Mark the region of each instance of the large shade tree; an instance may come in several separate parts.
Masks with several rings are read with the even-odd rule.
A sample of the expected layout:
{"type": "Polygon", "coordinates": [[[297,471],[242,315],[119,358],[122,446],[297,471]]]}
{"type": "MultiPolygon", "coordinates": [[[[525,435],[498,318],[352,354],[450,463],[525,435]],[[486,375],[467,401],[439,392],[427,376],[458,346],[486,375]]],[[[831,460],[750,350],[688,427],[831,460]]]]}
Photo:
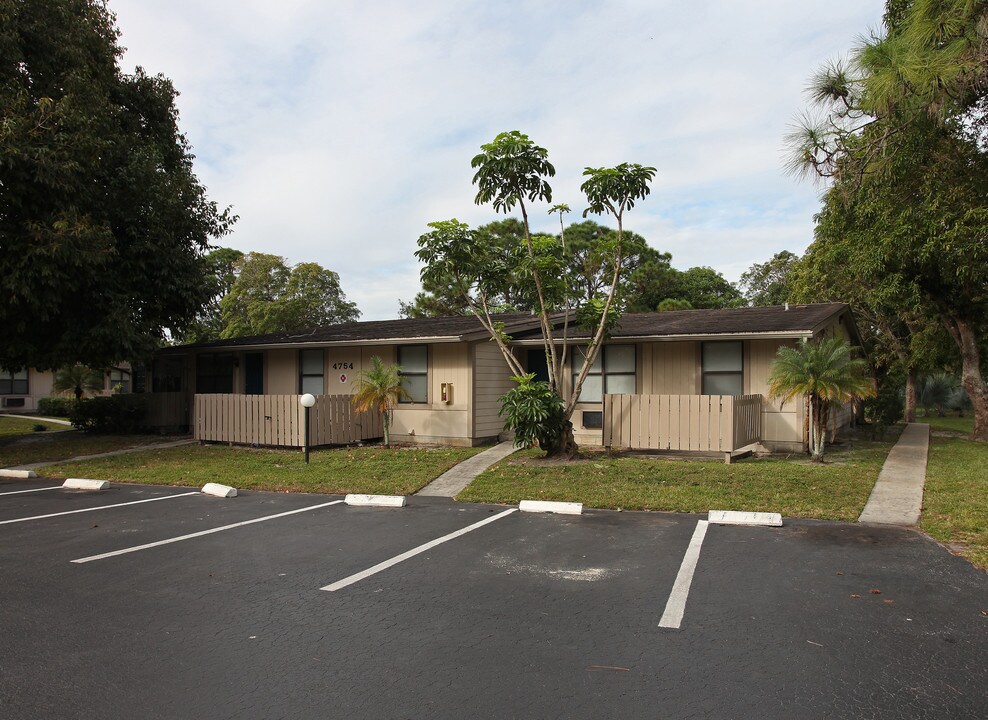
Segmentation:
{"type": "Polygon", "coordinates": [[[228,232],[235,218],[208,199],[194,172],[190,145],[179,130],[175,88],[167,78],[137,69],[130,75],[120,70],[122,52],[113,15],[100,0],[0,0],[0,297],[0,367],[58,367],[78,362],[97,367],[146,356],[160,344],[168,328],[179,331],[192,322],[210,294],[202,258],[209,242],[228,232]]]}
{"type": "Polygon", "coordinates": [[[821,123],[806,121],[791,137],[794,169],[832,178],[834,184],[828,192],[833,211],[843,213],[850,222],[873,228],[866,250],[874,262],[870,283],[897,276],[903,286],[913,287],[956,344],[961,358],[961,378],[975,411],[974,437],[988,441],[988,386],[984,373],[988,308],[988,64],[988,3],[963,0],[891,0],[887,6],[885,34],[868,39],[854,54],[851,64],[832,64],[819,73],[812,86],[813,96],[825,112],[821,123]]]}
{"type": "MultiPolygon", "coordinates": [[[[554,236],[544,232],[533,233],[533,247],[549,256],[553,264],[559,264],[564,282],[553,300],[554,309],[575,306],[606,294],[613,272],[610,262],[617,237],[617,231],[589,219],[566,226],[561,223],[559,235],[554,236]]],[[[483,252],[490,262],[504,264],[518,271],[501,274],[501,286],[489,286],[488,303],[492,309],[507,312],[538,312],[538,299],[531,278],[524,269],[526,248],[524,224],[516,218],[508,218],[481,226],[472,231],[474,242],[483,247],[483,252]]],[[[423,279],[423,290],[410,302],[400,301],[399,314],[405,317],[432,317],[467,314],[472,311],[458,291],[454,276],[437,277],[430,274],[428,280],[423,279]]],[[[622,302],[634,293],[626,278],[643,263],[659,253],[648,246],[644,238],[630,231],[625,231],[623,241],[624,249],[623,270],[618,298],[622,302]]]]}
{"type": "Polygon", "coordinates": [[[210,297],[193,322],[183,330],[173,334],[173,341],[180,343],[192,343],[205,342],[219,339],[223,329],[222,314],[220,304],[222,300],[231,290],[237,278],[239,264],[244,256],[244,252],[231,248],[219,247],[210,251],[202,260],[207,272],[206,282],[210,285],[210,297]]]}
{"type": "Polygon", "coordinates": [[[744,305],[744,300],[740,292],[718,272],[709,267],[698,266],[682,271],[670,266],[671,256],[653,251],[644,256],[641,264],[629,273],[627,282],[628,288],[625,301],[626,309],[632,312],[650,312],[673,305],[681,307],[711,309],[715,308],[738,307],[744,305]]]}
{"type": "Polygon", "coordinates": [[[852,306],[877,383],[901,388],[905,380],[905,418],[907,422],[916,422],[917,382],[921,374],[934,368],[952,365],[955,361],[956,348],[951,352],[951,342],[939,321],[935,311],[925,299],[917,284],[900,273],[887,272],[883,246],[891,249],[891,245],[875,238],[886,230],[875,218],[862,211],[865,203],[856,204],[857,211],[850,211],[844,193],[834,192],[825,197],[824,208],[818,215],[814,241],[789,278],[791,298],[798,302],[847,302],[852,306]]]}
{"type": "Polygon", "coordinates": [[[755,263],[741,275],[737,286],[750,306],[779,306],[791,301],[793,294],[792,290],[793,274],[799,264],[799,256],[783,249],[764,263],[755,263]]]}
{"type": "Polygon", "coordinates": [[[290,332],[331,324],[356,321],[361,314],[356,305],[346,299],[338,274],[315,263],[305,263],[289,266],[283,257],[262,253],[251,252],[235,263],[236,278],[229,291],[220,302],[222,327],[219,337],[230,338],[278,332],[290,332]]]}

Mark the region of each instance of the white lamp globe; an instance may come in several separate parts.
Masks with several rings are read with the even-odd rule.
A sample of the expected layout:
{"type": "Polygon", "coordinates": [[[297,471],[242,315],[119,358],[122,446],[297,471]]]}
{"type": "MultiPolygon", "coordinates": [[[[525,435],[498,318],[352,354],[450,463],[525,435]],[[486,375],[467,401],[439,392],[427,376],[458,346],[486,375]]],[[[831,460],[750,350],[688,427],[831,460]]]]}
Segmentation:
{"type": "Polygon", "coordinates": [[[314,396],[310,393],[306,393],[301,396],[299,400],[302,407],[309,408],[313,407],[316,401],[314,396]]]}

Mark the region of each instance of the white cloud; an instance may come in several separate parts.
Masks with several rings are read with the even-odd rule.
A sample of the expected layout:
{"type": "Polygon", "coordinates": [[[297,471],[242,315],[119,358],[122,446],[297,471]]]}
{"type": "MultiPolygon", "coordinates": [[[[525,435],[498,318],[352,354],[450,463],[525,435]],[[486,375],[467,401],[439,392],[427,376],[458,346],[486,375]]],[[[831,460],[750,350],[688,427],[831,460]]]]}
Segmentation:
{"type": "MultiPolygon", "coordinates": [[[[370,320],[395,316],[399,298],[410,299],[419,287],[414,243],[430,221],[452,217],[476,224],[495,219],[490,209],[474,206],[469,159],[500,130],[520,129],[548,148],[558,173],[553,185],[556,198],[582,211],[579,187],[583,167],[633,161],[659,168],[651,197],[633,210],[626,223],[660,249],[672,251],[675,266],[711,265],[733,280],[747,267],[783,249],[801,252],[810,241],[818,191],[784,176],[781,169],[782,136],[792,116],[803,107],[806,78],[825,60],[843,52],[880,19],[883,2],[854,0],[657,2],[463,2],[435,0],[413,3],[228,0],[158,3],[112,0],[126,48],[125,69],[137,64],[170,77],[180,92],[181,125],[195,148],[197,172],[218,204],[231,204],[241,218],[225,245],[286,255],[291,262],[315,261],[340,273],[344,289],[370,320]]],[[[532,214],[546,230],[553,226],[541,207],[532,214]]]]}

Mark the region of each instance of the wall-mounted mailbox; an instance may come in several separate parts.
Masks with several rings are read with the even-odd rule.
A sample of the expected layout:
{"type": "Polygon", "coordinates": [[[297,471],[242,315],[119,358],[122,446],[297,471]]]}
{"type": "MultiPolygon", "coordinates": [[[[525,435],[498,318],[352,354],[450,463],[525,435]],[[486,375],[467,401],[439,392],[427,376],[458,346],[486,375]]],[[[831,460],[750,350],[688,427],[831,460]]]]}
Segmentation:
{"type": "Polygon", "coordinates": [[[446,404],[452,404],[452,399],[453,387],[452,383],[441,383],[441,401],[446,404]]]}

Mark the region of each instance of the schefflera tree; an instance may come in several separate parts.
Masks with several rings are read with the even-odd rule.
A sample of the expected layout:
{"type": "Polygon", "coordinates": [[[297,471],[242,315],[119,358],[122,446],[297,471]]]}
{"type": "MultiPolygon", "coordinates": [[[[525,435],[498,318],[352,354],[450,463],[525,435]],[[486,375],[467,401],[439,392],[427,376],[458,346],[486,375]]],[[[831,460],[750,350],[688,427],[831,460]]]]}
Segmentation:
{"type": "Polygon", "coordinates": [[[608,329],[612,327],[619,313],[618,294],[624,255],[624,213],[649,194],[655,168],[626,162],[611,168],[585,168],[581,188],[589,203],[583,214],[611,215],[617,222],[617,234],[598,250],[609,255],[610,281],[595,297],[581,301],[574,316],[592,333],[570,395],[564,398],[562,390],[569,340],[564,324],[562,333],[556,332],[561,310],[570,310],[572,300],[565,281],[564,252],[556,238],[532,233],[529,216],[532,202],[552,203],[552,189],[547,180],[556,174],[545,150],[520,131],[501,132],[492,142],[481,146],[481,152],[472,159],[477,205],[491,204],[496,212],[520,211],[524,231],[523,244],[514,253],[492,252],[467,225],[455,219],[428,224],[432,230],[419,238],[416,256],[425,264],[421,274],[423,284],[442,282],[451,285],[481,322],[499,348],[518,386],[502,398],[502,414],[507,415],[507,427],[516,431],[516,442],[529,447],[536,439],[549,456],[573,457],[578,451],[571,420],[584,382],[599,353],[608,329]],[[520,276],[530,280],[538,311],[549,379],[548,383],[537,382],[510,350],[510,337],[495,319],[491,301],[520,276]]]}

